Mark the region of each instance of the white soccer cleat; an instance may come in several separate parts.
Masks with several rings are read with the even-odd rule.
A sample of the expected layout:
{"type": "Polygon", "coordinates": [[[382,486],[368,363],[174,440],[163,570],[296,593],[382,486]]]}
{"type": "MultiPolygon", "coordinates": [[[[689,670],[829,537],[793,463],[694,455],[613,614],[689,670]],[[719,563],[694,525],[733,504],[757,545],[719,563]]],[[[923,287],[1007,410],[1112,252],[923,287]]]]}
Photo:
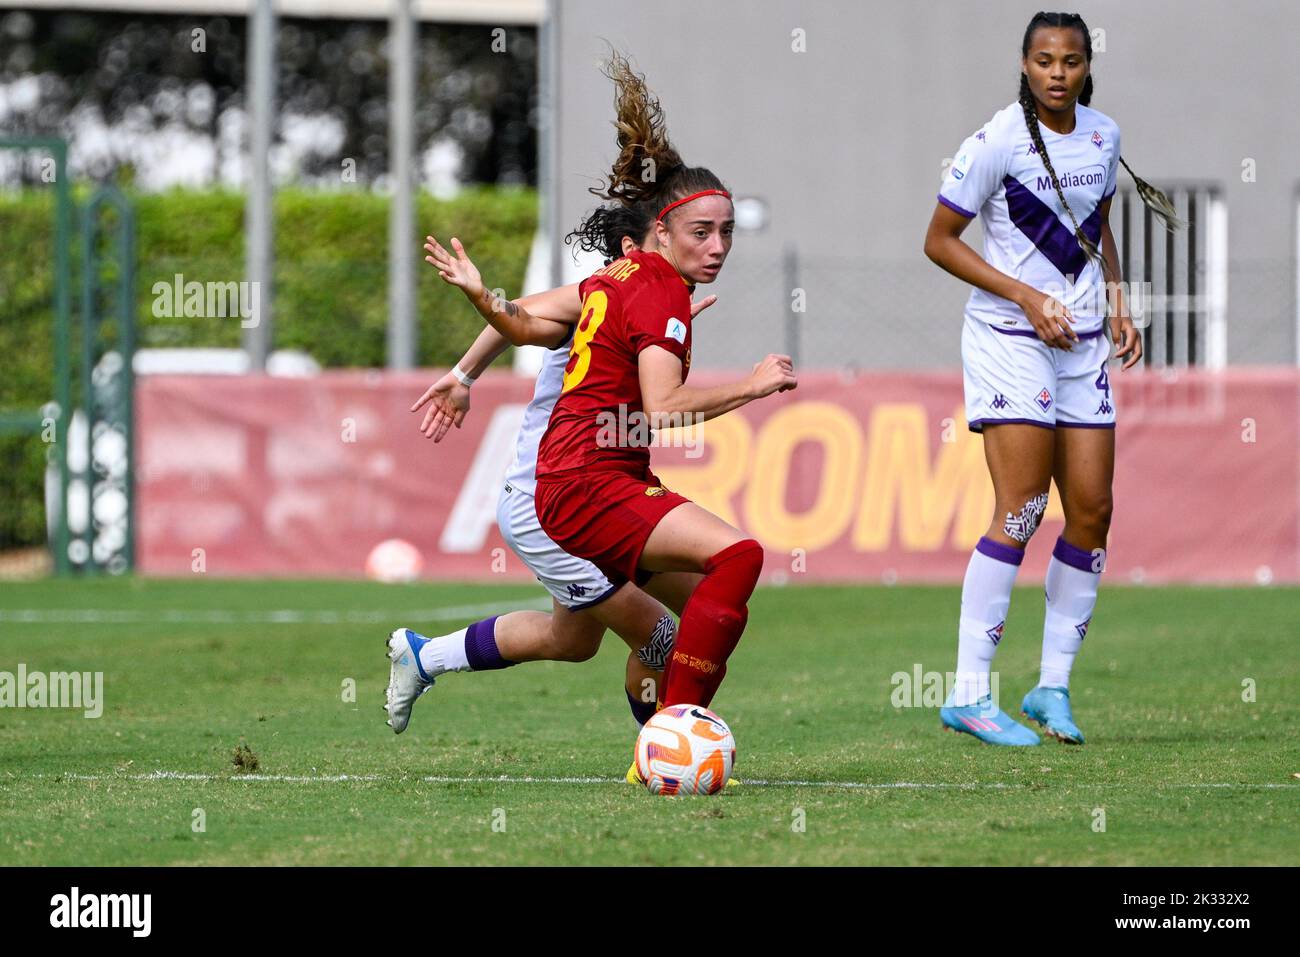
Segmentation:
{"type": "Polygon", "coordinates": [[[386,702],[384,709],[389,716],[386,723],[398,734],[406,729],[415,700],[432,688],[435,680],[426,674],[419,660],[419,649],[430,640],[406,628],[399,628],[392,632],[386,643],[386,651],[390,664],[390,678],[386,691],[386,702]]]}

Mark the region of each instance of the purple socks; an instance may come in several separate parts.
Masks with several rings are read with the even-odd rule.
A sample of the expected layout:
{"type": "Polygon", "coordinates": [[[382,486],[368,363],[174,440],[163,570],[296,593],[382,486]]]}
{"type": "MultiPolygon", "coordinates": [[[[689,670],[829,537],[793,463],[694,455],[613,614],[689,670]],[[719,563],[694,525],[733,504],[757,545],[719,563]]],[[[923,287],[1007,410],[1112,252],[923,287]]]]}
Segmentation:
{"type": "Polygon", "coordinates": [[[495,638],[495,626],[498,616],[494,616],[471,624],[466,628],[465,647],[466,657],[472,671],[498,670],[512,666],[517,663],[505,659],[499,652],[495,638]]]}

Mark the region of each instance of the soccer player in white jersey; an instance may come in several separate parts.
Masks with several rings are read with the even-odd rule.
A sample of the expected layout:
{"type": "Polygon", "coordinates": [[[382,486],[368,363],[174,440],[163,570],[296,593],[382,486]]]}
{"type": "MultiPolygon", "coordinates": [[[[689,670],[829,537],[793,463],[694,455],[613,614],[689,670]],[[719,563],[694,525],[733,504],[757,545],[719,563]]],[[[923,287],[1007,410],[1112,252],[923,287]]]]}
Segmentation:
{"type": "MultiPolygon", "coordinates": [[[[1126,370],[1142,358],[1142,341],[1127,311],[1116,245],[1107,220],[1121,159],[1119,127],[1109,117],[1091,108],[1091,41],[1087,27],[1078,15],[1039,12],[1023,34],[1020,96],[962,144],[941,188],[925,241],[925,252],[936,264],[974,287],[966,307],[962,339],[965,402],[969,428],[981,433],[996,499],[995,516],[971,556],[961,595],[957,681],[941,712],[942,725],[995,745],[1034,745],[1039,736],[1004,713],[990,697],[990,667],[1005,625],[1013,585],[1025,548],[1043,516],[1053,477],[1061,494],[1066,524],[1054,547],[1046,579],[1046,605],[1040,681],[1023,699],[1021,712],[1059,741],[1081,744],[1085,738],[1073,719],[1068,690],[1071,667],[1089,629],[1105,559],[1111,513],[1116,409],[1107,369],[1111,340],[1126,370]],[[978,214],[985,234],[983,258],[959,237],[978,214]]],[[[1168,198],[1134,175],[1139,194],[1169,229],[1178,225],[1168,198]]]]}

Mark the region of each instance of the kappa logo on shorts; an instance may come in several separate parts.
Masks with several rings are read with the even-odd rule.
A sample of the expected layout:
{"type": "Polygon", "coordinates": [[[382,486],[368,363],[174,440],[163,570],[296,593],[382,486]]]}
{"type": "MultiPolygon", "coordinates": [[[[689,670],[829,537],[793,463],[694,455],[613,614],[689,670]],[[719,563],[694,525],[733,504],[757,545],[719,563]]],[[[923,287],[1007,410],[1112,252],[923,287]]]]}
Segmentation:
{"type": "Polygon", "coordinates": [[[653,487],[647,487],[644,494],[653,497],[658,497],[664,495],[666,491],[662,486],[655,486],[653,487]]]}
{"type": "Polygon", "coordinates": [[[1044,387],[1035,398],[1038,405],[1045,411],[1049,409],[1053,403],[1053,399],[1049,391],[1044,387]]]}
{"type": "Polygon", "coordinates": [[[568,584],[567,587],[570,599],[574,599],[586,596],[588,590],[587,587],[579,584],[568,584]]]}
{"type": "Polygon", "coordinates": [[[1100,403],[1099,407],[1094,414],[1099,415],[1108,415],[1114,412],[1113,407],[1109,402],[1110,390],[1107,370],[1104,363],[1094,384],[1097,389],[1103,392],[1103,396],[1100,403]]]}
{"type": "Polygon", "coordinates": [[[1007,407],[1009,403],[1001,393],[995,395],[995,396],[991,403],[992,409],[1001,410],[1007,407]]]}

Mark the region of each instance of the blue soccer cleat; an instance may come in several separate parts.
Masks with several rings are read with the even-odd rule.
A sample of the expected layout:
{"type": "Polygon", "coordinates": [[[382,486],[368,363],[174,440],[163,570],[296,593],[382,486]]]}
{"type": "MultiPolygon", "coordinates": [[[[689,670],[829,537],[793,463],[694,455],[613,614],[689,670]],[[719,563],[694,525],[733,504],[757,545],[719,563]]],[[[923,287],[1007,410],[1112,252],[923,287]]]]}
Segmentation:
{"type": "Polygon", "coordinates": [[[434,679],[426,674],[419,661],[419,649],[430,640],[406,628],[399,628],[392,632],[386,643],[386,655],[390,663],[390,679],[386,691],[385,710],[389,717],[386,723],[398,734],[403,733],[409,722],[414,701],[433,687],[434,679]]]}
{"type": "Polygon", "coordinates": [[[1084,736],[1073,720],[1068,689],[1059,687],[1040,687],[1033,688],[1024,698],[1022,704],[1022,713],[1042,727],[1046,735],[1068,744],[1084,744],[1084,736]]]}
{"type": "Polygon", "coordinates": [[[1038,736],[1031,730],[1018,723],[1004,712],[993,705],[991,697],[987,695],[973,705],[963,706],[945,705],[940,711],[942,726],[956,732],[971,734],[979,740],[987,744],[1006,746],[1032,746],[1040,743],[1038,736]]]}

